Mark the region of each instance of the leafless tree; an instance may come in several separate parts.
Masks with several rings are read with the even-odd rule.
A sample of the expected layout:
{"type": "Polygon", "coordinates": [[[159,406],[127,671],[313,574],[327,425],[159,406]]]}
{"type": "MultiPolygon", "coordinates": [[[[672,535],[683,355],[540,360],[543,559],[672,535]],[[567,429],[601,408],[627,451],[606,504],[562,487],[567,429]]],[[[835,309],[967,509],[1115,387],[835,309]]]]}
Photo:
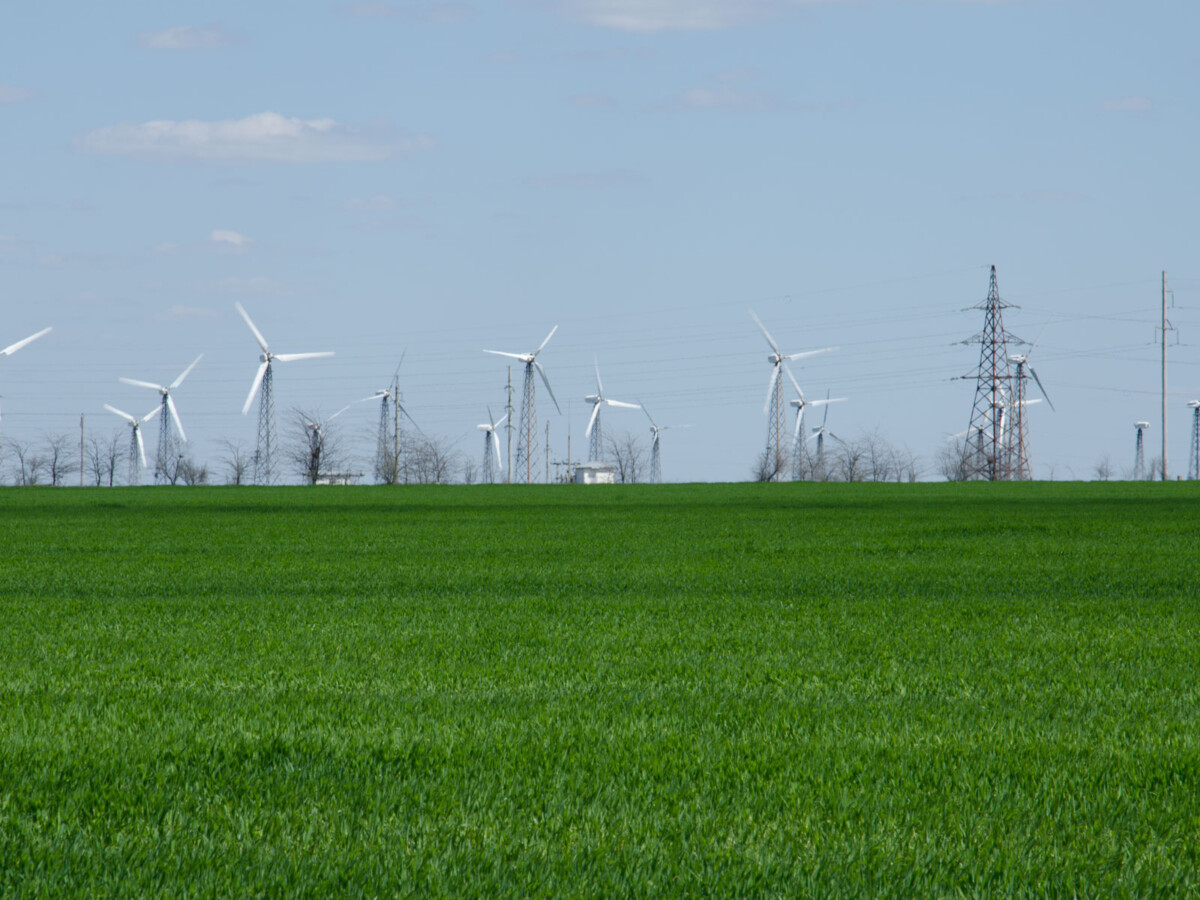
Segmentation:
{"type": "MultiPolygon", "coordinates": [[[[860,449],[865,469],[859,479],[877,482],[890,481],[894,478],[899,480],[899,469],[894,448],[879,431],[875,430],[857,437],[852,443],[860,449]]],[[[845,456],[851,448],[844,444],[840,455],[845,456]]]]}
{"type": "Polygon", "coordinates": [[[616,475],[619,483],[638,483],[643,472],[646,456],[646,447],[641,440],[628,432],[613,435],[611,433],[605,440],[610,458],[616,467],[616,475]]]}
{"type": "Polygon", "coordinates": [[[1093,468],[1095,480],[1103,481],[1107,481],[1111,480],[1114,469],[1110,456],[1106,454],[1097,461],[1093,468]]]}
{"type": "Polygon", "coordinates": [[[14,484],[21,486],[30,486],[39,484],[46,467],[45,459],[34,446],[26,442],[15,439],[10,439],[7,444],[15,457],[16,467],[14,474],[14,484]]]}
{"type": "Polygon", "coordinates": [[[444,439],[420,433],[414,434],[410,432],[405,435],[400,461],[399,470],[400,481],[405,484],[444,484],[450,482],[458,457],[452,445],[444,439]]]}
{"type": "Polygon", "coordinates": [[[295,472],[302,477],[306,484],[313,485],[336,474],[345,469],[346,459],[341,446],[340,433],[334,423],[299,409],[293,409],[289,434],[290,441],[285,453],[295,472]]]}
{"type": "Polygon", "coordinates": [[[209,472],[206,464],[196,462],[188,455],[179,455],[172,469],[170,480],[172,484],[182,483],[189,486],[193,486],[207,484],[209,480],[209,472]]]}
{"type": "Polygon", "coordinates": [[[847,442],[835,439],[837,446],[833,453],[831,469],[837,480],[849,482],[862,481],[868,477],[869,473],[867,445],[862,441],[847,442]]]}
{"type": "Polygon", "coordinates": [[[969,474],[964,456],[965,450],[965,437],[944,442],[937,455],[935,464],[940,475],[947,481],[966,481],[969,474]]]}
{"type": "Polygon", "coordinates": [[[226,472],[226,483],[230,485],[244,485],[250,477],[253,454],[246,450],[240,442],[236,442],[226,439],[221,442],[223,449],[221,460],[226,472]]]}
{"type": "Polygon", "coordinates": [[[461,480],[463,484],[470,485],[474,484],[478,481],[479,475],[479,467],[473,458],[467,455],[463,455],[461,461],[461,480]]]}
{"type": "Polygon", "coordinates": [[[925,462],[906,446],[896,449],[896,461],[897,465],[896,476],[898,482],[914,483],[920,481],[925,471],[925,462]]]}
{"type": "Polygon", "coordinates": [[[122,437],[119,432],[113,432],[108,438],[92,435],[87,442],[86,457],[88,474],[95,486],[106,485],[112,487],[115,482],[117,470],[125,455],[122,437]]]}
{"type": "Polygon", "coordinates": [[[63,482],[67,475],[79,471],[79,464],[74,455],[75,442],[72,437],[60,434],[56,435],[46,433],[43,438],[47,471],[52,486],[60,486],[63,482]]]}

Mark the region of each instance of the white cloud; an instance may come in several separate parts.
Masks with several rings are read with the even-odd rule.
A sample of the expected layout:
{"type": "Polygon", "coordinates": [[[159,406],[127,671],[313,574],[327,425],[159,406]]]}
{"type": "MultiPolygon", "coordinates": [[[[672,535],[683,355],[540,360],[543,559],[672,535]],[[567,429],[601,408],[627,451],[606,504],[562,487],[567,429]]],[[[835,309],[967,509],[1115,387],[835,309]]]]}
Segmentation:
{"type": "Polygon", "coordinates": [[[713,30],[727,28],[770,17],[802,4],[805,0],[559,0],[559,4],[574,18],[587,24],[630,32],[654,32],[670,30],[713,30]]]}
{"type": "Polygon", "coordinates": [[[141,32],[138,37],[138,45],[145,49],[182,51],[216,49],[230,46],[237,42],[219,26],[196,27],[190,26],[176,26],[161,30],[141,32]]]}
{"type": "Polygon", "coordinates": [[[1127,112],[1150,112],[1154,107],[1154,103],[1150,98],[1143,96],[1127,96],[1125,97],[1109,99],[1101,103],[1101,109],[1106,111],[1127,112]]]}
{"type": "Polygon", "coordinates": [[[128,156],[150,159],[223,163],[287,162],[291,163],[379,161],[432,146],[432,140],[425,136],[401,138],[375,130],[365,130],[343,125],[329,118],[304,120],[271,112],[264,112],[236,120],[206,121],[180,121],[162,120],[143,123],[123,123],[90,132],[76,139],[76,149],[85,153],[128,156]]]}
{"type": "Polygon", "coordinates": [[[216,243],[228,245],[238,248],[245,248],[253,242],[243,235],[233,230],[219,230],[213,230],[210,234],[210,240],[216,243]]]}
{"type": "Polygon", "coordinates": [[[33,95],[29,90],[5,84],[0,84],[0,105],[11,104],[26,101],[32,99],[33,95]]]}
{"type": "Polygon", "coordinates": [[[475,16],[475,9],[470,4],[453,0],[433,0],[433,2],[414,2],[407,0],[407,2],[362,2],[350,3],[343,7],[346,14],[355,18],[389,18],[422,23],[450,24],[469,20],[475,16]]]}

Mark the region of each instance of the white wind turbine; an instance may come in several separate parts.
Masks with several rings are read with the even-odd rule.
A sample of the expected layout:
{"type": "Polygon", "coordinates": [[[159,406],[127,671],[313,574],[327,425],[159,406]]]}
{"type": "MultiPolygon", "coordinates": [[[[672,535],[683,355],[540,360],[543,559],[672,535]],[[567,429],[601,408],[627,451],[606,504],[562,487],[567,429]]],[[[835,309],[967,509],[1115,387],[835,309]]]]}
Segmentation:
{"type": "MultiPolygon", "coordinates": [[[[793,457],[792,461],[793,475],[793,480],[798,480],[801,475],[801,461],[806,455],[806,446],[801,438],[804,410],[809,407],[819,407],[838,402],[845,402],[848,398],[831,398],[827,395],[825,399],[807,401],[797,381],[789,370],[788,376],[798,396],[789,401],[789,405],[796,409],[796,420],[793,438],[793,457]]],[[[823,438],[819,438],[821,449],[823,454],[823,438]]]]}
{"type": "Polygon", "coordinates": [[[400,415],[405,416],[420,431],[419,427],[403,405],[398,382],[398,373],[405,355],[403,353],[392,380],[387,388],[376,390],[374,394],[355,402],[380,401],[380,410],[375,465],[375,477],[378,482],[386,484],[395,484],[399,481],[401,440],[400,431],[400,415]]]}
{"type": "Polygon", "coordinates": [[[827,422],[830,407],[826,405],[821,425],[812,427],[812,434],[808,440],[816,440],[816,461],[813,475],[816,480],[824,480],[826,476],[825,465],[825,455],[824,440],[826,435],[840,442],[841,438],[828,429],[827,422]]]}
{"type": "Polygon", "coordinates": [[[161,405],[157,406],[140,419],[106,403],[103,408],[123,418],[131,427],[127,483],[131,486],[140,485],[140,470],[147,465],[143,438],[141,432],[141,425],[159,414],[161,405]]]}
{"type": "Polygon", "coordinates": [[[122,377],[118,380],[125,384],[156,390],[160,393],[158,446],[157,450],[155,472],[155,483],[161,483],[169,480],[169,466],[175,455],[175,451],[171,427],[172,420],[181,440],[186,443],[187,438],[170,392],[179,387],[204,355],[200,354],[170,385],[164,385],[122,377]]]}
{"type": "Polygon", "coordinates": [[[0,351],[0,356],[9,356],[51,331],[53,327],[48,327],[36,333],[12,344],[0,351]]]}
{"type": "Polygon", "coordinates": [[[787,451],[785,430],[786,426],[786,417],[783,398],[783,387],[780,373],[787,368],[785,362],[798,360],[833,351],[837,347],[831,347],[785,355],[752,309],[750,315],[762,333],[772,351],[767,357],[772,366],[764,410],[768,417],[767,452],[773,464],[773,480],[781,480],[786,461],[787,451]]]}
{"type": "Polygon", "coordinates": [[[684,428],[691,427],[690,425],[677,426],[661,425],[657,424],[643,403],[641,407],[649,420],[652,434],[651,453],[651,462],[650,483],[662,483],[660,447],[660,432],[674,427],[680,427],[684,428]]]}
{"type": "Polygon", "coordinates": [[[277,354],[271,352],[265,339],[240,303],[235,302],[235,307],[250,329],[261,349],[260,364],[243,408],[243,415],[247,414],[261,387],[257,444],[255,459],[255,483],[269,485],[273,480],[276,443],[275,407],[273,393],[272,363],[333,356],[334,352],[320,352],[277,354]]]}
{"type": "Polygon", "coordinates": [[[560,409],[542,365],[537,361],[537,357],[558,329],[556,324],[536,350],[525,353],[515,353],[485,349],[484,352],[516,359],[524,363],[524,386],[517,445],[515,456],[515,467],[518,477],[523,472],[525,483],[533,483],[537,469],[536,461],[537,421],[534,372],[535,368],[561,415],[560,409]]]}
{"type": "Polygon", "coordinates": [[[585,396],[585,400],[592,404],[592,411],[585,434],[591,438],[590,455],[591,461],[596,462],[602,461],[604,457],[604,451],[601,421],[601,407],[606,406],[635,409],[641,408],[636,404],[609,399],[604,394],[598,367],[598,361],[595,361],[596,387],[596,394],[585,396]]]}
{"type": "Polygon", "coordinates": [[[311,485],[316,483],[320,476],[326,472],[323,468],[326,450],[324,428],[327,424],[348,410],[354,404],[348,404],[333,414],[323,419],[310,419],[301,414],[309,438],[308,457],[306,461],[304,474],[306,482],[311,485]]]}
{"type": "Polygon", "coordinates": [[[496,432],[508,417],[506,413],[499,421],[495,421],[489,406],[488,408],[489,423],[477,425],[477,429],[484,433],[483,481],[490,484],[494,482],[496,474],[503,471],[499,438],[496,432]]]}

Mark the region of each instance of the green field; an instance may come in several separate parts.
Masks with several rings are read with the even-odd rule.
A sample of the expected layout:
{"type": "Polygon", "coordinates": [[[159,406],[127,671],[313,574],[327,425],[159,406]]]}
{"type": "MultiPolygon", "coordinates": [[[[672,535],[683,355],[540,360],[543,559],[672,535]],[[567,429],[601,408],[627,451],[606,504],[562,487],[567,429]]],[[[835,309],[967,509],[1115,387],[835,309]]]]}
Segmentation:
{"type": "Polygon", "coordinates": [[[1200,895],[1200,483],[1148,484],[740,485],[586,488],[5,489],[0,495],[0,894],[7,896],[659,896],[1200,895]]]}

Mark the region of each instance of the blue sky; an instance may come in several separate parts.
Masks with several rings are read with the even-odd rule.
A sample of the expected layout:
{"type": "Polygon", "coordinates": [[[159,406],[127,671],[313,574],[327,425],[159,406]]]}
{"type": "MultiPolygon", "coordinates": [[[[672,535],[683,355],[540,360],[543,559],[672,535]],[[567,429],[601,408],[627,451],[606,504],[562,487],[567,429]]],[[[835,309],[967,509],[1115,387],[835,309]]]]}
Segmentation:
{"type": "MultiPolygon", "coordinates": [[[[0,345],[53,324],[54,333],[0,362],[4,436],[28,440],[77,429],[80,414],[106,434],[121,425],[102,405],[148,411],[156,397],[117,381],[118,376],[167,382],[202,353],[206,356],[175,397],[197,457],[216,462],[223,438],[253,444],[255,420],[239,413],[255,371],[257,347],[233,307],[240,300],[277,352],[335,351],[335,358],[282,365],[276,372],[277,405],[330,413],[386,384],[404,352],[400,387],[420,427],[479,457],[477,424],[504,405],[505,362],[482,349],[529,350],[560,325],[541,358],[565,413],[539,403],[557,456],[583,454],[594,356],[612,398],[645,402],[660,422],[695,426],[663,435],[663,469],[667,480],[744,480],[765,440],[766,345],[747,313],[753,307],[787,352],[836,345],[841,349],[794,367],[805,392],[849,396],[830,412],[830,425],[846,438],[873,430],[927,458],[969,421],[978,348],[956,343],[978,332],[990,265],[996,264],[1010,331],[1039,343],[1033,360],[1057,408],[1030,411],[1035,476],[1088,478],[1101,456],[1129,465],[1136,418],[1155,423],[1148,440],[1158,454],[1160,270],[1167,269],[1181,345],[1171,348],[1171,471],[1181,474],[1187,461],[1190,399],[1200,396],[1200,268],[1195,264],[1200,7],[1190,2],[871,0],[848,2],[625,0],[396,1],[392,2],[11,4],[0,28],[0,345]]],[[[374,415],[365,403],[338,421],[368,456],[374,415]]],[[[649,434],[640,412],[609,410],[605,429],[649,434]]]]}

